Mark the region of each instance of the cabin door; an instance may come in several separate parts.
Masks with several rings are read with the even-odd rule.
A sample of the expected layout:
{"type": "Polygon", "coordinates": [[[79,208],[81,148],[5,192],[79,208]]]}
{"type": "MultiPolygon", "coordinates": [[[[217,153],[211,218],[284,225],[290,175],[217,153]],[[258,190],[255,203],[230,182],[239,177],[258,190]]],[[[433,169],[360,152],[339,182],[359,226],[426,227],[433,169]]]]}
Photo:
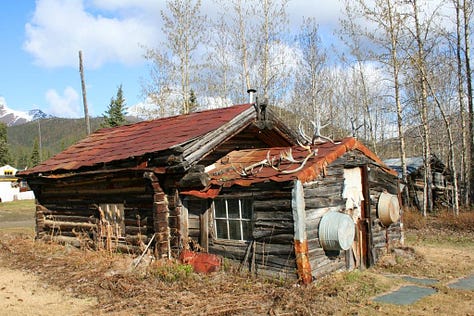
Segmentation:
{"type": "Polygon", "coordinates": [[[364,202],[367,198],[366,193],[366,172],[364,167],[352,168],[344,169],[344,187],[343,196],[346,200],[346,212],[351,215],[354,221],[356,231],[353,245],[349,253],[351,253],[349,260],[351,267],[363,269],[369,267],[369,240],[368,236],[369,232],[369,213],[364,202]]]}
{"type": "Polygon", "coordinates": [[[199,246],[201,250],[207,252],[209,245],[209,233],[210,209],[209,204],[207,200],[201,199],[185,198],[183,201],[183,214],[187,221],[187,223],[181,225],[182,227],[186,227],[186,232],[182,235],[188,237],[188,242],[191,242],[191,246],[199,246]]]}

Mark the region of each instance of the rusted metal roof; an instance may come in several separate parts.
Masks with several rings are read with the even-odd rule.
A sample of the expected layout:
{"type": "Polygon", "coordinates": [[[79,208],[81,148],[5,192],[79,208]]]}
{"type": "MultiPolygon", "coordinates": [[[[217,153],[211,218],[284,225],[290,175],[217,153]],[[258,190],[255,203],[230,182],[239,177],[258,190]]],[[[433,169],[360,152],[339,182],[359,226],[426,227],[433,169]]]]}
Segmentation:
{"type": "Polygon", "coordinates": [[[30,169],[21,172],[20,175],[39,173],[76,170],[82,167],[88,167],[121,160],[161,151],[192,141],[220,127],[229,122],[237,116],[250,108],[251,104],[243,104],[225,108],[204,111],[183,115],[153,120],[112,128],[106,128],[99,130],[53,157],[30,169]]]}
{"type": "Polygon", "coordinates": [[[230,187],[234,185],[246,186],[267,181],[284,182],[300,179],[303,183],[314,180],[324,171],[325,167],[334,161],[348,151],[357,150],[361,152],[380,166],[387,172],[396,176],[396,172],[388,167],[371,151],[355,138],[349,137],[334,143],[328,142],[316,145],[309,149],[298,146],[292,147],[282,147],[262,149],[256,149],[233,151],[221,159],[208,169],[208,173],[211,178],[211,185],[207,191],[190,191],[184,193],[200,197],[215,197],[219,193],[219,189],[223,187],[230,187]],[[291,152],[292,157],[296,162],[291,162],[287,159],[280,159],[291,152]],[[303,165],[302,163],[307,157],[307,162],[303,165]],[[267,162],[272,160],[272,164],[267,162]]]}

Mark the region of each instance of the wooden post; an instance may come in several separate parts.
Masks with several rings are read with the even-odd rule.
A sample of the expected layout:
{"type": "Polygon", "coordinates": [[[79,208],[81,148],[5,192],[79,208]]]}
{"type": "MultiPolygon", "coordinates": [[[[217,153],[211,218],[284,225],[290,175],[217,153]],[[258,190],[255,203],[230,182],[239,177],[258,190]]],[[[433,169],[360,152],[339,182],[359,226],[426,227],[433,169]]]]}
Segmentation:
{"type": "Polygon", "coordinates": [[[292,192],[292,208],[294,224],[294,244],[298,277],[303,284],[308,284],[312,282],[312,276],[311,265],[309,259],[309,253],[306,230],[304,190],[301,181],[295,180],[292,192]]]}
{"type": "Polygon", "coordinates": [[[144,172],[144,178],[149,180],[154,192],[153,197],[153,229],[155,237],[155,254],[157,258],[171,258],[170,238],[169,217],[168,199],[166,195],[163,191],[156,176],[153,172],[144,172]]]}
{"type": "Polygon", "coordinates": [[[209,237],[208,239],[209,231],[209,210],[208,208],[201,214],[200,215],[200,244],[205,250],[207,253],[209,250],[209,237]]]}
{"type": "Polygon", "coordinates": [[[86,89],[84,76],[83,65],[82,51],[80,49],[79,52],[79,69],[81,78],[81,82],[83,99],[84,113],[85,116],[86,130],[88,136],[91,133],[89,116],[88,111],[87,99],[86,94],[86,89]]]}

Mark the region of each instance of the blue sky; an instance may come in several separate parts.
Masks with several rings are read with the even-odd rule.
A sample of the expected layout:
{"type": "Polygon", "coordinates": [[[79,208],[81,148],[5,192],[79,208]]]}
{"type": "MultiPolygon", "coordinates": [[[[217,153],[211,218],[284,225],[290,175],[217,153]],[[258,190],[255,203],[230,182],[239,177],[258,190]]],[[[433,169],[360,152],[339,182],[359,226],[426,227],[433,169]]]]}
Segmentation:
{"type": "MultiPolygon", "coordinates": [[[[154,47],[162,41],[160,10],[165,8],[165,0],[7,0],[2,2],[0,13],[0,31],[1,51],[0,66],[2,78],[0,82],[0,96],[9,108],[20,111],[40,109],[49,114],[64,117],[81,117],[83,113],[81,85],[80,81],[78,51],[83,50],[88,105],[90,116],[99,116],[104,113],[112,97],[116,94],[118,86],[122,84],[125,97],[129,107],[142,102],[141,84],[147,77],[147,69],[143,56],[144,50],[141,46],[154,47]]],[[[321,30],[330,30],[336,25],[340,11],[339,1],[313,0],[294,0],[289,2],[288,11],[291,25],[300,24],[302,16],[314,16],[319,20],[321,30]]],[[[211,0],[203,0],[203,12],[212,17],[216,9],[211,0]]]]}

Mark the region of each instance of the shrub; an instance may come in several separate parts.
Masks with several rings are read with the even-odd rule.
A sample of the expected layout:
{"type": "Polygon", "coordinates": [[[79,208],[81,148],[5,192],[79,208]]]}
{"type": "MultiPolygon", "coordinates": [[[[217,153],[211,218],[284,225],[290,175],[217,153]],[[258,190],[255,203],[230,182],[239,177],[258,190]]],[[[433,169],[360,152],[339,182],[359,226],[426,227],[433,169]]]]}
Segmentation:
{"type": "Polygon", "coordinates": [[[166,260],[161,260],[155,262],[149,266],[148,271],[150,275],[159,279],[166,282],[172,282],[184,280],[190,278],[193,272],[192,266],[187,264],[182,264],[166,260]]]}

